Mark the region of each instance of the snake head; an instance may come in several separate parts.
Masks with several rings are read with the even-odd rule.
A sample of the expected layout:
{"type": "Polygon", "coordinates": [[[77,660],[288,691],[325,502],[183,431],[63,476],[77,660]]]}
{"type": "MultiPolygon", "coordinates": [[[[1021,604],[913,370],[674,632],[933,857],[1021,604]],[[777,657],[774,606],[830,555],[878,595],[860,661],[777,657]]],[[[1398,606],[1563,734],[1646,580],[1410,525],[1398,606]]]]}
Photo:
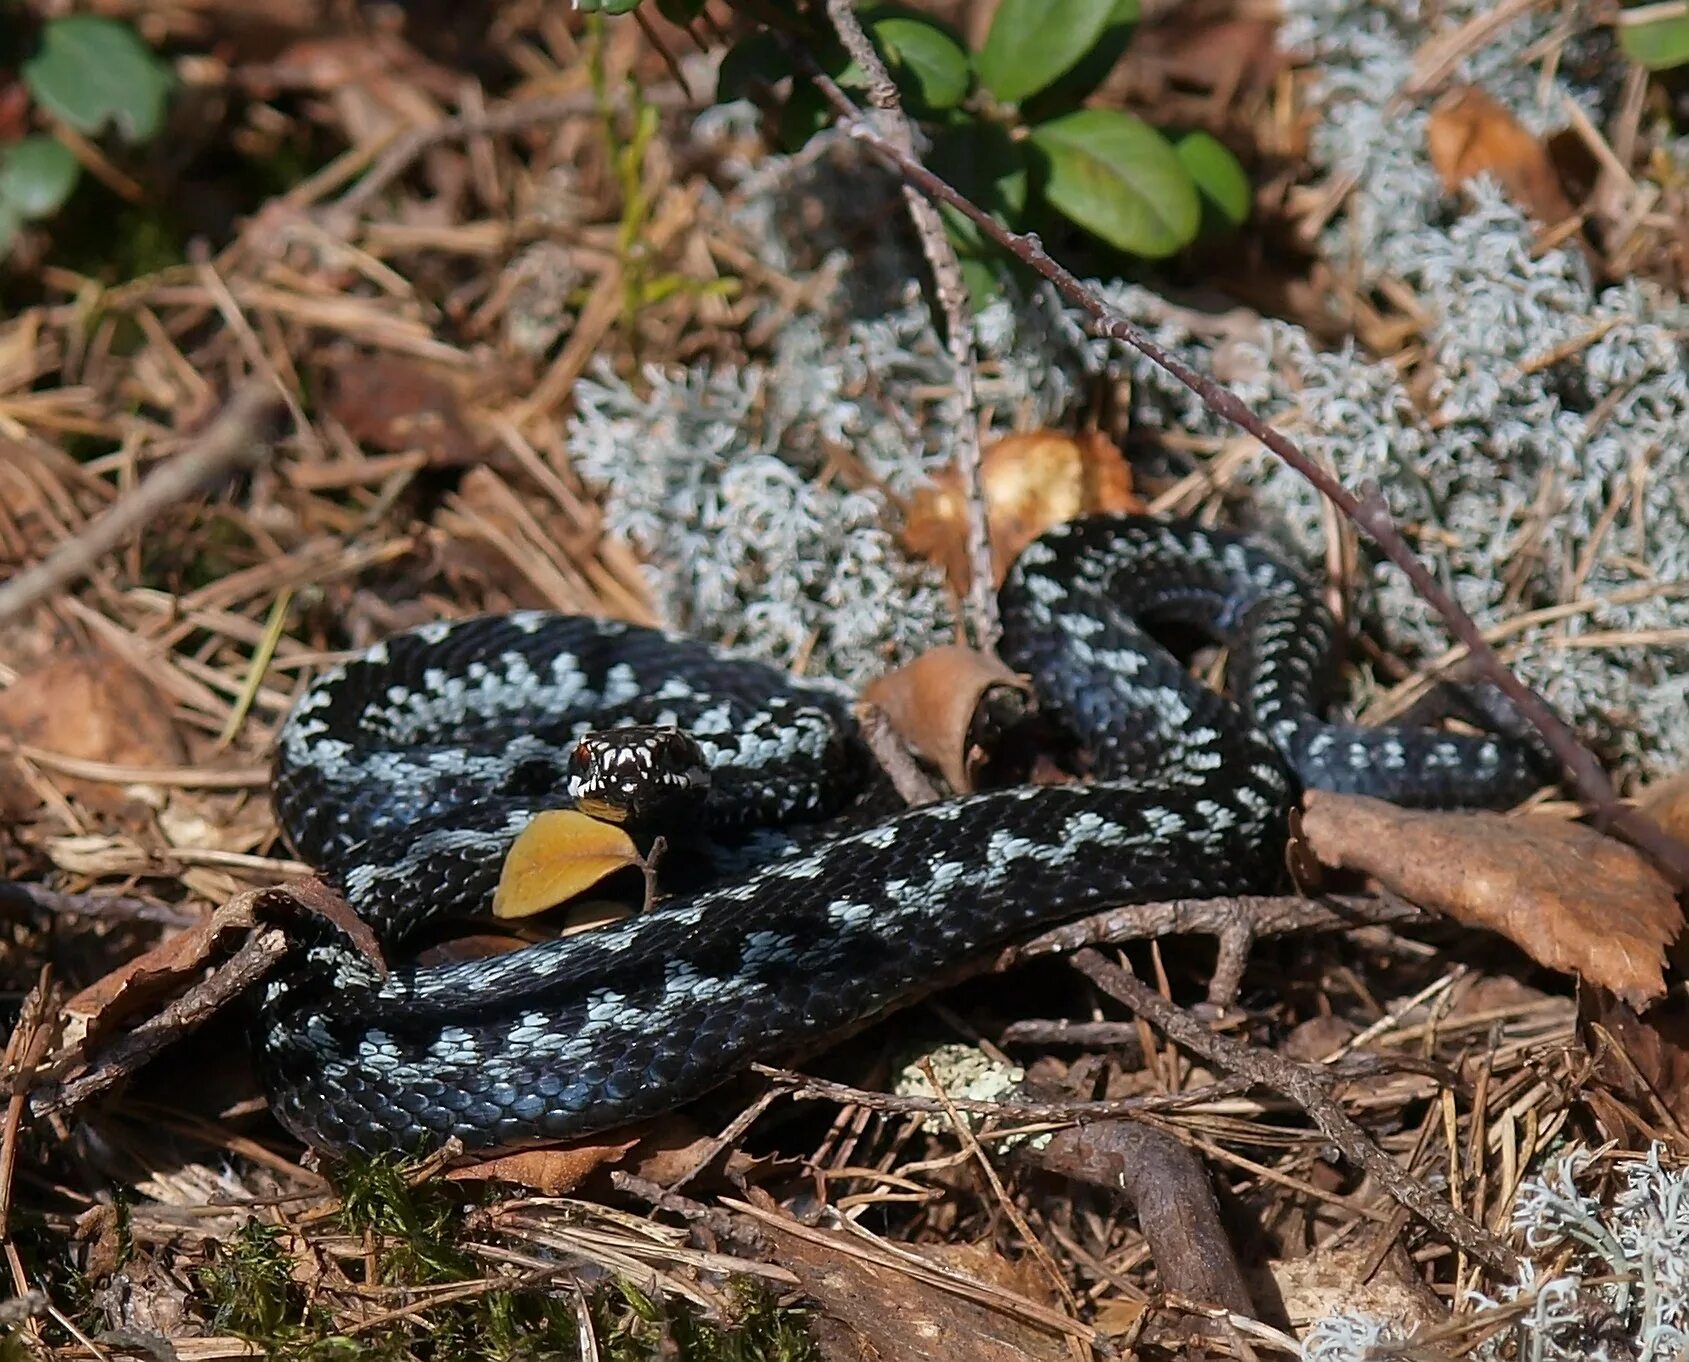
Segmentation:
{"type": "Polygon", "coordinates": [[[566,789],[580,811],[605,821],[654,830],[676,827],[681,819],[698,816],[710,784],[708,763],[696,740],[677,728],[643,725],[591,732],[579,739],[569,757],[566,789]]]}

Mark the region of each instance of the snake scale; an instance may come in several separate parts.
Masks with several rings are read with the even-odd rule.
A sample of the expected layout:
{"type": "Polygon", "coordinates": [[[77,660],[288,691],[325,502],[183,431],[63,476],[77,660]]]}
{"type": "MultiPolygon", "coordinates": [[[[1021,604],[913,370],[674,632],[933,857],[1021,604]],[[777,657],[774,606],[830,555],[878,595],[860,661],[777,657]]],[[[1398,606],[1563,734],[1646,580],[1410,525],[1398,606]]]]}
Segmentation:
{"type": "Polygon", "coordinates": [[[1078,744],[1086,780],[991,790],[912,808],[829,835],[871,770],[842,692],[680,637],[616,622],[530,611],[422,626],[323,672],[301,697],[281,732],[273,793],[292,845],[341,889],[389,952],[402,953],[438,917],[484,910],[512,840],[536,813],[581,800],[583,738],[628,728],[613,775],[664,777],[643,736],[682,730],[709,779],[686,821],[732,845],[753,846],[761,828],[812,826],[812,837],[617,925],[465,963],[379,970],[331,925],[313,921],[297,930],[257,1009],[256,1050],[275,1114],[302,1140],[330,1152],[422,1151],[454,1137],[475,1148],[585,1135],[665,1111],[707,1092],[760,1057],[773,1057],[892,1008],[951,967],[1046,924],[1102,905],[1269,890],[1280,885],[1289,814],[1303,787],[1370,793],[1415,806],[1508,805],[1541,784],[1540,756],[1520,739],[1406,728],[1357,728],[1323,720],[1334,624],[1309,582],[1268,551],[1233,533],[1115,515],[1075,521],[1049,531],[1022,552],[1000,591],[1004,660],[1033,680],[1041,710],[1078,744]],[[1171,622],[1228,645],[1228,696],[1200,686],[1148,630],[1171,622]]]}

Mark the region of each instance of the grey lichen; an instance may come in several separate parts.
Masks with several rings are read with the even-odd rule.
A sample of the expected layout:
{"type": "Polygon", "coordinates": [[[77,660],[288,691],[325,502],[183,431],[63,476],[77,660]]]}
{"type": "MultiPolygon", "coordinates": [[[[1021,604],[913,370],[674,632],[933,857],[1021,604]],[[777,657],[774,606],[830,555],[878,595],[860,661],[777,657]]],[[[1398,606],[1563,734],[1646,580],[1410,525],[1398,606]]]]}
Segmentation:
{"type": "MultiPolygon", "coordinates": [[[[1597,1161],[1589,1149],[1575,1149],[1555,1159],[1538,1175],[1524,1181],[1514,1202],[1513,1223],[1527,1254],[1519,1281],[1504,1284],[1492,1297],[1474,1293],[1466,1303],[1474,1332],[1488,1335],[1472,1355],[1484,1362],[1526,1357],[1541,1362],[1582,1362],[1583,1358],[1630,1362],[1669,1362],[1689,1355],[1689,1173],[1664,1168],[1659,1144],[1645,1156],[1624,1161],[1618,1187],[1603,1199],[1581,1189],[1597,1161]],[[1554,1263],[1553,1276],[1540,1277],[1536,1263],[1554,1263]],[[1490,1329],[1486,1315],[1506,1327],[1490,1329]]],[[[1361,1316],[1334,1316],[1311,1325],[1303,1340],[1303,1355],[1310,1362],[1356,1362],[1402,1341],[1387,1324],[1361,1316]]]]}
{"type": "MultiPolygon", "coordinates": [[[[1483,0],[1379,8],[1356,0],[1299,0],[1288,34],[1313,53],[1326,88],[1313,156],[1327,174],[1355,183],[1321,245],[1364,283],[1389,278],[1409,288],[1428,317],[1429,398],[1409,390],[1395,364],[1316,345],[1302,329],[1269,319],[1248,336],[1219,338],[1139,287],[1108,286],[1110,299],[1163,342],[1200,365],[1222,360],[1227,381],[1350,485],[1374,484],[1462,604],[1487,628],[1545,609],[1556,612],[1506,639],[1517,669],[1634,777],[1675,769],[1689,758],[1689,436],[1689,305],[1639,280],[1598,289],[1577,249],[1536,250],[1533,226],[1486,181],[1448,196],[1426,159],[1426,109],[1393,103],[1424,43],[1480,12],[1483,0]]],[[[798,313],[776,330],[768,359],[734,370],[649,373],[639,392],[603,371],[580,383],[572,447],[583,473],[604,487],[610,524],[646,553],[659,598],[676,624],[856,683],[950,632],[951,608],[933,572],[904,559],[896,539],[897,499],[950,457],[955,405],[927,306],[906,282],[920,269],[900,232],[897,190],[854,153],[821,143],[795,160],[750,169],[730,211],[770,264],[836,284],[829,305],[798,313]]],[[[1224,429],[1186,390],[1134,353],[1100,343],[1047,293],[981,312],[982,398],[1000,430],[1074,420],[1099,378],[1128,375],[1137,426],[1220,434],[1224,429]]],[[[1526,13],[1465,58],[1453,77],[1480,82],[1535,128],[1560,122],[1568,99],[1600,116],[1610,89],[1572,86],[1526,60],[1555,16],[1526,13]]],[[[1323,540],[1317,495],[1262,450],[1237,476],[1239,518],[1315,562],[1323,540]]],[[[1363,565],[1360,608],[1397,652],[1424,660],[1448,646],[1442,626],[1391,566],[1371,558],[1363,565]]]]}

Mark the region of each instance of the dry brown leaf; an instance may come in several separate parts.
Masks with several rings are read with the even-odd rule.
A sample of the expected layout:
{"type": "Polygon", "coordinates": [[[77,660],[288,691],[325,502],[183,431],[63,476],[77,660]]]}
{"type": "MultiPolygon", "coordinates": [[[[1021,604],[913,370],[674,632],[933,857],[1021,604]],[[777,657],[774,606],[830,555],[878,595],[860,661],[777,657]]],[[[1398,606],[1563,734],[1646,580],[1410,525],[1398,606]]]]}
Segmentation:
{"type": "Polygon", "coordinates": [[[1051,1362],[1072,1357],[1060,1333],[1034,1322],[1033,1311],[1048,1313],[1042,1302],[1029,1300],[1026,1314],[1015,1313],[1013,1303],[1020,1293],[991,1283],[1002,1304],[992,1305],[924,1279],[913,1270],[840,1235],[816,1230],[806,1234],[787,1229],[779,1219],[757,1219],[777,1242],[772,1260],[799,1276],[803,1291],[819,1305],[818,1331],[826,1355],[871,1357],[881,1362],[927,1362],[931,1359],[966,1356],[970,1362],[1051,1362]],[[957,1340],[966,1340],[965,1350],[957,1352],[957,1340]]]}
{"type": "Polygon", "coordinates": [[[1441,813],[1405,810],[1376,799],[1310,791],[1301,826],[1311,850],[1327,864],[1365,872],[1414,903],[1504,935],[1541,963],[1609,989],[1638,1009],[1663,994],[1665,953],[1683,927],[1683,913],[1669,885],[1637,851],[1583,826],[1550,817],[1509,818],[1484,812],[1441,813]]]}
{"type": "Polygon", "coordinates": [[[1506,108],[1477,87],[1463,86],[1448,91],[1433,108],[1428,129],[1429,156],[1446,189],[1451,192],[1479,173],[1489,172],[1520,208],[1545,225],[1560,222],[1575,212],[1566,196],[1543,141],[1525,129],[1506,108]]]}
{"type": "Polygon", "coordinates": [[[637,1135],[624,1141],[524,1150],[449,1169],[444,1176],[451,1181],[499,1181],[517,1184],[545,1197],[573,1194],[599,1168],[616,1163],[640,1142],[637,1135]]]}
{"type": "Polygon", "coordinates": [[[1031,685],[993,655],[958,646],[946,645],[929,650],[908,664],[868,683],[862,698],[882,710],[899,737],[913,751],[937,768],[954,791],[969,792],[982,755],[969,740],[975,717],[991,693],[1005,690],[1031,697],[1031,685]]]}
{"type": "Polygon", "coordinates": [[[127,1019],[155,1009],[210,964],[225,933],[252,927],[255,921],[251,896],[242,896],[217,909],[210,916],[131,959],[71,997],[64,1006],[67,1040],[71,1043],[110,1032],[127,1019]]]}
{"type": "MultiPolygon", "coordinates": [[[[20,677],[13,685],[0,692],[0,731],[24,745],[85,760],[140,767],[180,765],[185,755],[167,703],[155,687],[119,659],[98,651],[80,651],[58,658],[20,677]]],[[[110,815],[120,813],[127,799],[126,786],[64,777],[58,785],[94,812],[110,815]]],[[[5,804],[33,809],[35,801],[13,787],[22,785],[21,778],[6,780],[5,804]]]]}
{"type": "Polygon", "coordinates": [[[478,448],[463,419],[458,393],[437,370],[417,360],[391,355],[360,355],[345,363],[325,370],[327,393],[326,408],[360,444],[386,452],[421,451],[435,464],[451,466],[471,465],[478,457],[478,448]]]}
{"type": "Polygon", "coordinates": [[[1689,1129],[1689,1010],[1678,998],[1650,1009],[1644,1017],[1605,990],[1588,989],[1579,998],[1580,1025],[1589,1035],[1587,1048],[1596,1060],[1596,1078],[1646,1113],[1650,1096],[1659,1099],[1678,1124],[1689,1129]]]}
{"type": "Polygon", "coordinates": [[[1302,1258],[1269,1261],[1257,1272],[1270,1278],[1270,1286],[1253,1290],[1256,1300],[1278,1298],[1291,1325],[1298,1330],[1318,1319],[1346,1313],[1360,1313],[1395,1326],[1401,1336],[1410,1336],[1417,1329],[1447,1322],[1447,1312],[1434,1291],[1426,1285],[1406,1250],[1397,1242],[1374,1269],[1375,1245],[1318,1250],[1302,1258]]]}
{"type": "Polygon", "coordinates": [[[636,845],[623,829],[573,810],[552,810],[539,813],[518,836],[507,855],[493,899],[493,915],[504,920],[535,916],[579,895],[617,871],[645,865],[636,845]]]}
{"type": "MultiPolygon", "coordinates": [[[[982,451],[982,474],[992,552],[993,583],[1000,584],[1013,560],[1044,530],[1089,512],[1142,510],[1143,502],[1133,494],[1130,469],[1117,447],[1099,432],[1090,431],[1074,436],[1047,430],[1007,436],[982,451]]],[[[942,566],[954,591],[965,594],[970,576],[966,543],[966,499],[960,473],[948,468],[912,498],[903,537],[909,550],[942,566]]]]}
{"type": "Polygon", "coordinates": [[[285,886],[256,889],[236,896],[199,922],[129,960],[71,997],[64,1005],[67,1041],[73,1043],[111,1032],[129,1018],[154,1011],[212,964],[228,934],[302,912],[322,917],[341,929],[367,954],[380,961],[373,935],[339,895],[316,879],[302,879],[285,886]]]}
{"type": "Polygon", "coordinates": [[[1638,809],[1675,838],[1689,845],[1689,773],[1682,773],[1657,782],[1637,792],[1638,809]]]}

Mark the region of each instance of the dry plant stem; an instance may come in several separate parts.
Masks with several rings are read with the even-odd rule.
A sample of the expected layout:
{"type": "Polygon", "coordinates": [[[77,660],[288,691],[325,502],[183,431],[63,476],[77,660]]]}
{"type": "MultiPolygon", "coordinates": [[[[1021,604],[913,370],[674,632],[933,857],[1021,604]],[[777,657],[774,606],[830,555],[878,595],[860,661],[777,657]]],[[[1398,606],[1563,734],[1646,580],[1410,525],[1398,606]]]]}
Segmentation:
{"type": "Polygon", "coordinates": [[[951,1100],[929,1060],[922,1060],[920,1068],[937,1097],[944,1105],[946,1115],[964,1150],[972,1156],[992,1190],[1000,1209],[1044,1271],[1070,1311],[1077,1315],[1078,1303],[1066,1281],[1045,1247],[1017,1208],[988,1156],[971,1129],[951,1100]]]}
{"type": "Polygon", "coordinates": [[[1148,1243],[1162,1289],[1243,1315],[1256,1315],[1235,1251],[1221,1221],[1219,1206],[1202,1159],[1168,1133],[1134,1121],[1110,1121],[1058,1131],[1044,1148],[1029,1157],[1049,1171],[1088,1184],[1131,1204],[1148,1243]]]}
{"type": "Polygon", "coordinates": [[[148,1062],[163,1049],[216,1014],[270,971],[286,952],[286,937],[279,928],[266,928],[254,934],[207,978],[175,999],[157,1015],[136,1025],[102,1055],[97,1066],[86,1075],[37,1093],[32,1102],[32,1112],[39,1117],[70,1109],[107,1089],[148,1062]]]}
{"type": "Polygon", "coordinates": [[[1075,954],[1072,965],[1113,998],[1159,1028],[1176,1043],[1295,1102],[1350,1161],[1372,1176],[1401,1204],[1428,1223],[1448,1241],[1496,1271],[1514,1278],[1519,1270],[1517,1255],[1503,1242],[1406,1173],[1353,1121],[1327,1089],[1332,1075],[1318,1067],[1296,1063],[1277,1054],[1216,1033],[1126,971],[1089,948],[1075,954]]]}
{"type": "Polygon", "coordinates": [[[939,798],[939,792],[919,767],[915,759],[894,730],[884,711],[874,704],[864,701],[854,705],[853,714],[864,742],[900,797],[910,806],[932,803],[939,798]]]}
{"type": "Polygon", "coordinates": [[[39,564],[20,573],[0,587],[0,623],[15,616],[85,574],[95,563],[176,503],[188,499],[234,471],[253,468],[268,457],[283,401],[270,386],[254,382],[236,392],[209,428],[180,453],[153,471],[147,478],[39,564]]]}
{"type": "Polygon", "coordinates": [[[186,927],[199,920],[199,914],[165,903],[138,897],[64,892],[52,890],[40,885],[21,882],[0,883],[0,909],[16,908],[36,912],[101,919],[108,921],[142,921],[170,927],[186,927]]]}
{"type": "Polygon", "coordinates": [[[752,1070],[768,1077],[796,1100],[821,1100],[893,1114],[947,1114],[952,1110],[972,1115],[1031,1123],[1067,1123],[1083,1120],[1122,1119],[1138,1115],[1168,1112],[1243,1095],[1256,1085],[1252,1079],[1228,1079],[1196,1089],[1101,1101],[1035,1101],[1018,1098],[994,1102],[952,1097],[947,1103],[933,1097],[878,1093],[757,1063],[752,1070]]]}
{"type": "Polygon", "coordinates": [[[1476,667],[1504,692],[1557,757],[1574,787],[1597,816],[1656,860],[1679,886],[1689,886],[1689,847],[1642,814],[1622,805],[1598,760],[1533,690],[1521,683],[1486,640],[1479,626],[1438,582],[1400,534],[1378,495],[1351,492],[1283,435],[1255,415],[1237,395],[1162,348],[1046,252],[1037,237],[1011,232],[923,165],[912,153],[881,136],[831,78],[811,69],[810,77],[835,109],[841,128],[879,154],[911,187],[965,215],[991,239],[1055,287],[1065,300],[1089,314],[1099,335],[1130,345],[1193,391],[1209,409],[1259,441],[1325,495],[1402,570],[1421,597],[1436,611],[1456,640],[1465,646],[1476,667]]]}
{"type": "MultiPolygon", "coordinates": [[[[956,463],[966,495],[966,540],[970,573],[966,612],[976,648],[993,650],[1001,632],[993,584],[986,504],[983,484],[978,403],[975,381],[974,331],[967,290],[956,254],[935,204],[907,183],[902,191],[932,276],[935,296],[944,314],[947,347],[962,411],[956,438],[956,463]]],[[[855,0],[827,0],[827,16],[846,50],[868,76],[868,100],[881,115],[886,137],[914,162],[914,134],[886,68],[855,14],[855,0]]]]}
{"type": "MultiPolygon", "coordinates": [[[[9,1241],[13,1186],[16,1167],[17,1145],[27,1086],[44,1057],[55,1028],[48,1023],[52,1015],[50,974],[45,968],[24,1001],[17,1024],[8,1040],[4,1061],[6,1076],[12,1087],[0,1132],[0,1241],[9,1241]]],[[[24,1284],[16,1281],[17,1290],[23,1290],[24,1284]]]]}

